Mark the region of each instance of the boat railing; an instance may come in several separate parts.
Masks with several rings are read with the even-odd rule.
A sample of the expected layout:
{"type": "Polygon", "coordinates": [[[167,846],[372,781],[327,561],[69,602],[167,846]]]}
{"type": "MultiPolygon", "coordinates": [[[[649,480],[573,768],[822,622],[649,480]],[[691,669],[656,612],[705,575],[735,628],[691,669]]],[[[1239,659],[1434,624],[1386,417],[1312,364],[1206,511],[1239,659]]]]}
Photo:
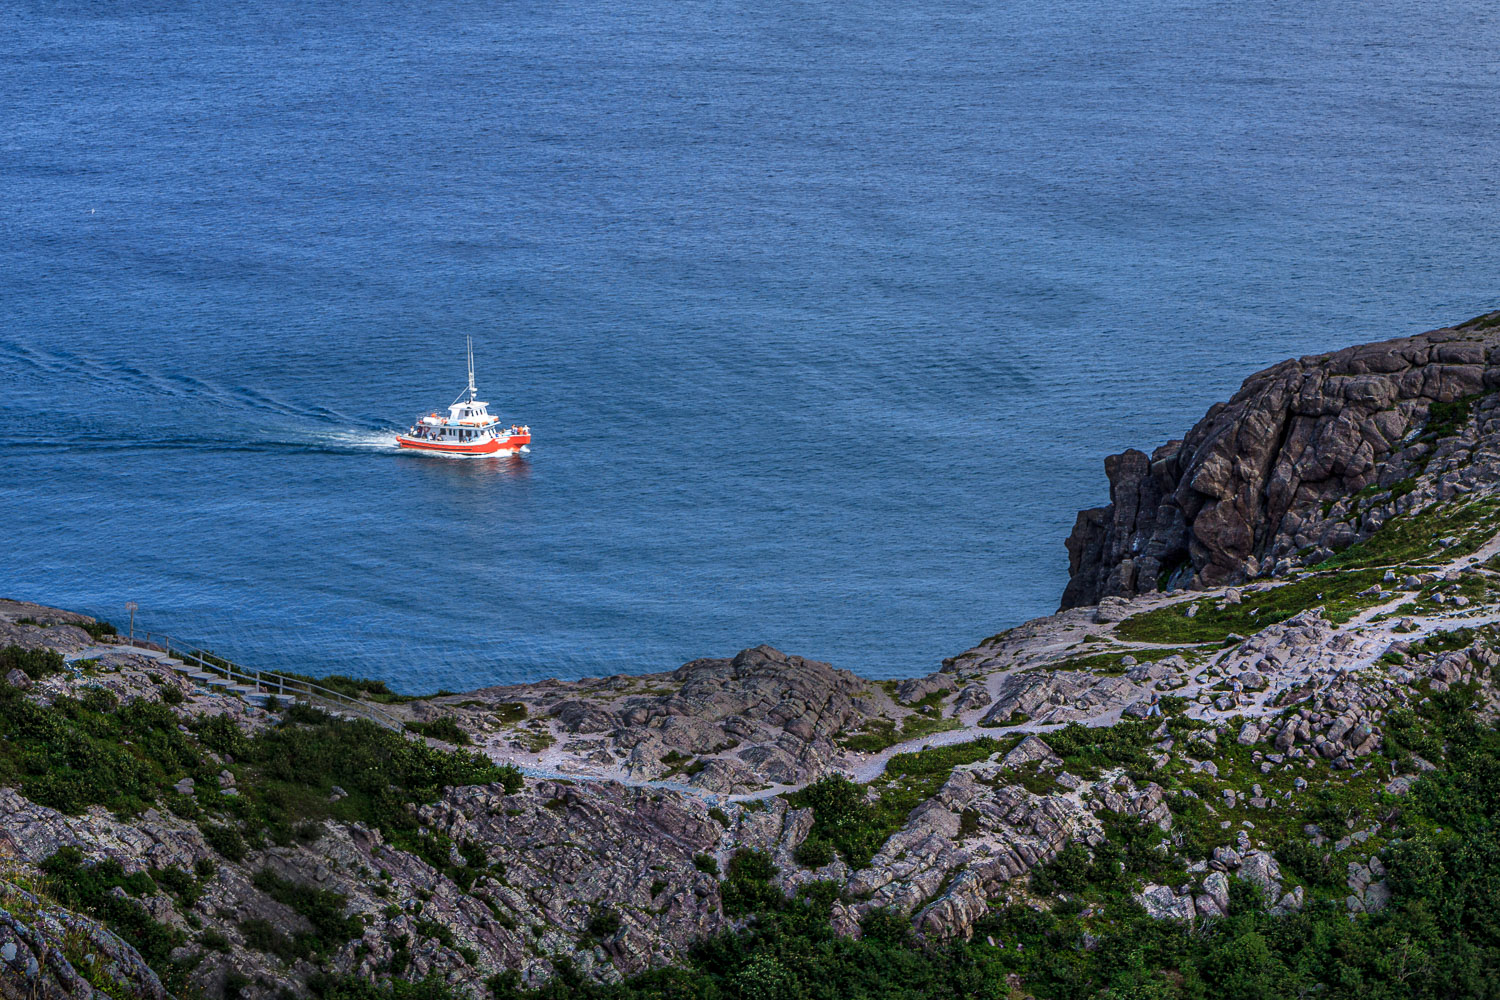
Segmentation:
{"type": "Polygon", "coordinates": [[[130,646],[158,650],[200,668],[202,672],[216,674],[232,682],[281,699],[288,698],[362,717],[382,726],[399,732],[406,729],[402,721],[376,704],[357,698],[305,679],[271,671],[250,670],[193,644],[184,643],[164,634],[147,632],[143,639],[121,636],[119,642],[130,646]]]}

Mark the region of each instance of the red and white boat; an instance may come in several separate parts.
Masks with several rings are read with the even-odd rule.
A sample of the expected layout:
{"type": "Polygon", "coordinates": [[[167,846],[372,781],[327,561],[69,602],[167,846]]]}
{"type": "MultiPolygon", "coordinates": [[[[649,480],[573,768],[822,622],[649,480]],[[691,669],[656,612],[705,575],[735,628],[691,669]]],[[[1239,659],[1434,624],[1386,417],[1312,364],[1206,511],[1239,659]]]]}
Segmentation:
{"type": "Polygon", "coordinates": [[[422,417],[404,434],[398,434],[396,440],[401,448],[463,456],[482,456],[527,449],[531,439],[530,428],[522,425],[501,426],[498,418],[489,414],[486,403],[477,399],[473,360],[472,342],[470,338],[468,349],[468,386],[448,409],[446,418],[434,412],[422,417]]]}

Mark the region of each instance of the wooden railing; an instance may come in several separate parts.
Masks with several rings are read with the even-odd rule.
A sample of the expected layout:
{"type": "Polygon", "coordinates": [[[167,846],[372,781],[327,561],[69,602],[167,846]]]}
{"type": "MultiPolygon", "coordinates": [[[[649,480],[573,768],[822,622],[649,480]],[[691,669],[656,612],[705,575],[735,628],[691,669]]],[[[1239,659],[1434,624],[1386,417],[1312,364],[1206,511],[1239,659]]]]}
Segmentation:
{"type": "Polygon", "coordinates": [[[360,716],[389,729],[404,731],[404,723],[378,705],[297,677],[291,677],[271,671],[253,671],[239,666],[217,654],[189,646],[164,634],[147,632],[144,639],[120,637],[120,642],[137,647],[159,649],[169,656],[197,666],[204,672],[219,675],[233,682],[279,698],[290,698],[360,716]]]}

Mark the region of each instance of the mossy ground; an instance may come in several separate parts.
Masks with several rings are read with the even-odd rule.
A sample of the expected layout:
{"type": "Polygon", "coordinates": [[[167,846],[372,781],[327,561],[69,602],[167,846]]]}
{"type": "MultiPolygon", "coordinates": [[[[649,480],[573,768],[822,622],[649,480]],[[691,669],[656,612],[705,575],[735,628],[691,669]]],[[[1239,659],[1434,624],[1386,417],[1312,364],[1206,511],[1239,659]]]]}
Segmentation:
{"type": "Polygon", "coordinates": [[[1239,604],[1230,604],[1217,597],[1181,602],[1131,616],[1117,626],[1116,633],[1120,638],[1141,642],[1170,643],[1220,643],[1232,634],[1248,635],[1314,607],[1322,607],[1328,619],[1336,623],[1347,621],[1363,610],[1390,599],[1386,596],[1358,596],[1382,580],[1383,572],[1376,569],[1316,574],[1260,591],[1245,591],[1239,604]],[[1188,615],[1189,608],[1197,608],[1193,617],[1188,615]]]}
{"type": "Polygon", "coordinates": [[[1449,561],[1476,551],[1492,538],[1500,528],[1500,497],[1491,494],[1432,505],[1416,513],[1392,518],[1368,538],[1351,546],[1318,565],[1317,569],[1358,569],[1372,567],[1408,566],[1436,560],[1449,561]]]}
{"type": "Polygon", "coordinates": [[[863,723],[858,730],[842,734],[837,738],[838,745],[846,749],[864,753],[877,753],[899,743],[958,728],[960,724],[958,720],[944,716],[942,704],[953,692],[937,691],[910,705],[912,712],[898,721],[886,718],[871,719],[863,723]]]}

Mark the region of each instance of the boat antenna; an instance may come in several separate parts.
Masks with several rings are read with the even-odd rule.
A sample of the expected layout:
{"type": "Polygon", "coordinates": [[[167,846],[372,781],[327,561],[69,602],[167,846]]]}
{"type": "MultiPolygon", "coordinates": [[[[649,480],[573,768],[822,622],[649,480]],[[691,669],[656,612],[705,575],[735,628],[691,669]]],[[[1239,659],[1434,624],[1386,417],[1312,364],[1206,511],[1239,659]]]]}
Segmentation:
{"type": "Polygon", "coordinates": [[[472,342],[472,336],[468,336],[467,341],[468,375],[468,392],[472,403],[477,397],[477,390],[475,382],[472,342]]]}

